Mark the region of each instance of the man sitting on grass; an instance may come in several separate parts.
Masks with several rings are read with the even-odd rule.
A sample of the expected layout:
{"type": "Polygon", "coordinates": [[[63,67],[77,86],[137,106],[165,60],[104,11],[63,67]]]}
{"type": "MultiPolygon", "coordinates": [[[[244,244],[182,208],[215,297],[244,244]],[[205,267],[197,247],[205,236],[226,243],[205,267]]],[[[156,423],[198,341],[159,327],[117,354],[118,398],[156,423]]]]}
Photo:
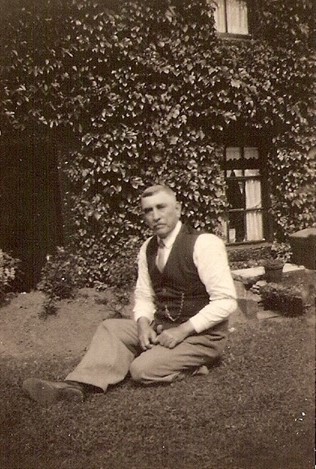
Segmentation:
{"type": "Polygon", "coordinates": [[[76,368],[67,376],[65,381],[57,382],[34,378],[24,380],[23,389],[32,399],[44,405],[60,400],[83,400],[88,390],[106,391],[107,387],[120,382],[130,373],[131,378],[141,384],[168,383],[180,379],[189,374],[206,373],[209,367],[218,361],[224,349],[228,327],[228,316],[236,309],[236,296],[233,282],[228,264],[225,246],[222,240],[212,234],[200,233],[180,222],[181,208],[174,192],[168,186],[156,185],[145,190],[141,197],[141,204],[145,220],[154,233],[140,248],[138,263],[138,276],[135,291],[134,319],[106,319],[98,328],[86,353],[76,368]]]}

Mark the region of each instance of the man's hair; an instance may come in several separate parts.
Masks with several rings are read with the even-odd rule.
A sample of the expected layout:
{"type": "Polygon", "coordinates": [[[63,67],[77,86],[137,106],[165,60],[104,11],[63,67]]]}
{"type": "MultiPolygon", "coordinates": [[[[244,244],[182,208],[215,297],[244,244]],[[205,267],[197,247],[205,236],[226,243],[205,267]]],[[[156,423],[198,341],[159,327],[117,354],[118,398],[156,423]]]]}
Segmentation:
{"type": "Polygon", "coordinates": [[[142,199],[153,195],[160,192],[164,192],[173,197],[176,199],[176,195],[174,191],[169,187],[165,185],[154,185],[149,187],[142,193],[141,197],[142,199]]]}

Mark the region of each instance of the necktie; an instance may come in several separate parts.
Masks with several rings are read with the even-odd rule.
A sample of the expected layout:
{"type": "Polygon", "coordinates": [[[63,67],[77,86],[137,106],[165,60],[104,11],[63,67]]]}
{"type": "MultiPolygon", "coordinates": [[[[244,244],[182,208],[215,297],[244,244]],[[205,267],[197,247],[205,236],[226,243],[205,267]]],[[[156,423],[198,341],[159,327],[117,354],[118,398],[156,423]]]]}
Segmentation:
{"type": "Polygon", "coordinates": [[[164,250],[165,246],[164,242],[160,239],[158,239],[158,250],[156,260],[156,265],[159,271],[162,272],[164,268],[165,264],[164,255],[164,250]]]}

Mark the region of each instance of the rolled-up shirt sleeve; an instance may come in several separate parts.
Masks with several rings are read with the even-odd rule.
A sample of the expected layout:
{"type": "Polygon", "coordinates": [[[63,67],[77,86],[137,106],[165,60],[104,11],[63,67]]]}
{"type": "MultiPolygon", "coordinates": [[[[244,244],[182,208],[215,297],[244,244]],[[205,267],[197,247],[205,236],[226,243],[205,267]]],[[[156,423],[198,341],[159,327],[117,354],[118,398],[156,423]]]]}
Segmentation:
{"type": "Polygon", "coordinates": [[[151,323],[154,318],[155,310],[154,297],[154,293],[149,276],[147,263],[146,252],[147,245],[150,239],[148,239],[142,246],[139,252],[138,259],[138,276],[134,293],[134,309],[133,307],[134,320],[137,321],[141,317],[147,317],[151,323]]]}
{"type": "Polygon", "coordinates": [[[224,242],[216,236],[211,234],[201,234],[197,239],[194,248],[193,259],[198,271],[200,279],[204,285],[209,295],[210,302],[189,320],[197,333],[199,333],[215,325],[228,318],[230,314],[237,309],[236,293],[228,262],[226,248],[224,242]]]}

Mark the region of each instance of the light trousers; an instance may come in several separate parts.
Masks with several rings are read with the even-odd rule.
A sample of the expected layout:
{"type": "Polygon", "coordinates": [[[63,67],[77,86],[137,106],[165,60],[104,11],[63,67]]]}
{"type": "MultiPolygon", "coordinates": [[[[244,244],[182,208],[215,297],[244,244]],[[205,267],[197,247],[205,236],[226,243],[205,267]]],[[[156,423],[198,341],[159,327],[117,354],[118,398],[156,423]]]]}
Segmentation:
{"type": "Polygon", "coordinates": [[[152,349],[142,351],[139,345],[136,322],[129,319],[107,319],[101,323],[93,337],[89,348],[79,364],[65,379],[96,386],[105,391],[109,385],[117,384],[129,374],[134,381],[144,384],[163,382],[168,383],[182,378],[187,374],[192,373],[203,365],[210,366],[219,358],[225,345],[227,325],[218,325],[204,333],[193,335],[188,337],[174,348],[169,349],[160,345],[154,345],[152,349]]]}

